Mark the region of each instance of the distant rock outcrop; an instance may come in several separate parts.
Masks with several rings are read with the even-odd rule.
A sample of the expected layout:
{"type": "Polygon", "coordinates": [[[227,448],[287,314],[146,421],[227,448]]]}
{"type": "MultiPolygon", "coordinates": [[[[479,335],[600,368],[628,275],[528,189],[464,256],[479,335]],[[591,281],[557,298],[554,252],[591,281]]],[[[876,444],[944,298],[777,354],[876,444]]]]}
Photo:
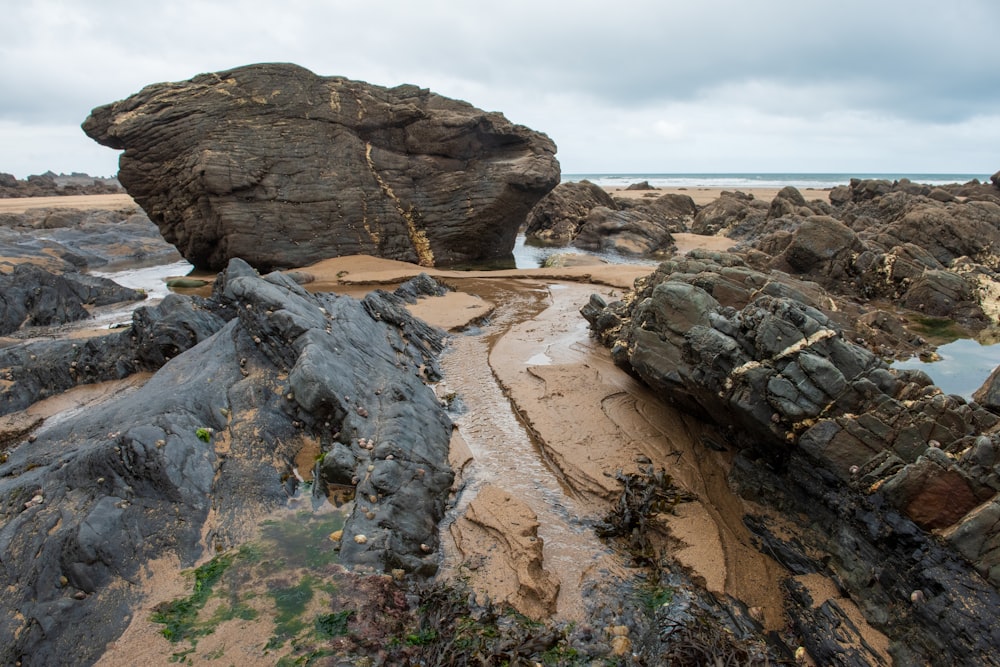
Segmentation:
{"type": "Polygon", "coordinates": [[[529,214],[526,231],[528,242],[544,245],[571,245],[589,251],[614,253],[629,256],[652,257],[672,254],[675,248],[671,233],[684,231],[697,212],[697,208],[691,198],[685,195],[665,194],[650,200],[636,200],[613,197],[597,185],[585,180],[580,182],[563,182],[542,199],[529,214]]]}
{"type": "Polygon", "coordinates": [[[69,174],[55,174],[51,171],[38,175],[31,175],[21,181],[11,174],[0,172],[0,199],[12,198],[112,194],[120,193],[123,189],[116,178],[92,177],[86,174],[77,173],[69,174]]]}
{"type": "Polygon", "coordinates": [[[411,85],[385,88],[339,77],[322,77],[293,64],[258,64],[194,77],[186,82],[153,84],[125,100],[94,109],[82,129],[99,143],[122,150],[119,180],[187,260],[202,269],[220,270],[235,256],[263,270],[307,265],[324,258],[361,253],[433,266],[508,257],[529,209],[560,181],[554,143],[545,135],[514,124],[499,113],[490,113],[411,85]]]}

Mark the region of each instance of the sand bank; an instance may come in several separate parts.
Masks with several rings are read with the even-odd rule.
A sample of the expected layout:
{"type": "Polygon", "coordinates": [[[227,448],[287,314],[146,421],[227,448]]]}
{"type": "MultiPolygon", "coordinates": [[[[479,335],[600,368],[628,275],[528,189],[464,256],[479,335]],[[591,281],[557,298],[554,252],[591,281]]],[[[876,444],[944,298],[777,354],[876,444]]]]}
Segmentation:
{"type": "MultiPolygon", "coordinates": [[[[781,189],[779,188],[721,188],[699,187],[660,187],[653,190],[628,190],[622,187],[606,187],[606,191],[615,196],[633,199],[633,198],[656,197],[670,193],[690,196],[698,206],[703,206],[712,202],[720,196],[723,191],[739,191],[769,203],[781,189]]],[[[807,201],[817,199],[828,202],[830,190],[822,189],[807,188],[800,191],[807,201]]]]}
{"type": "Polygon", "coordinates": [[[28,210],[43,208],[67,208],[85,210],[115,210],[139,207],[129,194],[86,195],[16,198],[6,198],[0,199],[0,212],[11,213],[22,213],[28,210]]]}

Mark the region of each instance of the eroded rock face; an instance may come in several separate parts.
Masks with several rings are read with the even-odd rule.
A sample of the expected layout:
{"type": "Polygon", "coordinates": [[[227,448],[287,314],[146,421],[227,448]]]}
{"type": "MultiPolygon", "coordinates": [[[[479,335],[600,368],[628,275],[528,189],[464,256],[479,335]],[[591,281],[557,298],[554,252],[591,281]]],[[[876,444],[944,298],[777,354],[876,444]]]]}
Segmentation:
{"type": "MultiPolygon", "coordinates": [[[[908,633],[920,640],[900,639],[896,650],[908,660],[935,662],[934,646],[946,646],[946,660],[964,661],[1000,646],[1000,638],[987,613],[966,614],[962,608],[986,609],[1000,598],[996,548],[1000,535],[995,506],[1000,488],[997,465],[998,417],[976,404],[941,393],[921,371],[894,371],[870,351],[855,344],[830,315],[837,305],[819,289],[750,270],[737,255],[707,253],[665,263],[623,301],[610,304],[595,296],[582,312],[609,348],[616,363],[643,380],[669,402],[719,425],[747,460],[746,479],[760,475],[759,466],[789,475],[799,513],[852,513],[869,533],[858,539],[836,532],[815,539],[834,555],[855,599],[863,600],[867,618],[893,638],[908,633]],[[891,590],[872,593],[864,570],[879,571],[893,561],[915,573],[911,579],[892,577],[891,590]],[[932,614],[920,606],[902,620],[893,606],[908,585],[934,597],[932,614]],[[939,531],[953,544],[954,552],[933,550],[928,531],[939,531]],[[952,629],[967,625],[976,629],[957,636],[938,626],[937,613],[952,629]],[[961,552],[969,564],[954,556],[961,552]]],[[[784,511],[790,507],[782,493],[752,493],[753,499],[767,498],[784,511]]]]}
{"type": "MultiPolygon", "coordinates": [[[[331,295],[311,295],[281,273],[261,277],[243,261],[233,260],[210,298],[196,303],[176,295],[156,309],[137,312],[132,330],[93,343],[96,362],[106,366],[167,363],[140,389],[46,428],[4,450],[0,470],[0,576],[18,584],[1,589],[0,663],[36,665],[94,661],[123,629],[138,592],[135,583],[143,563],[172,553],[189,566],[207,550],[227,548],[248,538],[254,517],[286,502],[289,490],[283,481],[302,447],[319,443],[323,451],[345,450],[355,466],[357,503],[345,525],[341,561],[378,570],[397,568],[427,574],[436,569],[437,527],[453,477],[447,462],[451,423],[424,380],[437,376],[435,357],[445,335],[410,317],[402,305],[425,288],[418,286],[396,294],[372,293],[363,301],[331,295]]],[[[84,351],[66,346],[13,346],[3,349],[4,362],[36,356],[16,384],[45,386],[48,374],[84,351]]]]}
{"type": "Polygon", "coordinates": [[[102,144],[123,150],[118,179],[183,256],[197,267],[220,271],[231,257],[240,257],[261,270],[302,266],[333,256],[367,254],[431,266],[509,256],[518,230],[532,206],[560,181],[554,143],[544,135],[511,123],[499,113],[488,113],[408,84],[390,89],[337,77],[322,77],[292,64],[258,64],[195,77],[187,82],[153,84],[125,100],[97,108],[83,124],[84,132],[102,144]]]}
{"type": "Polygon", "coordinates": [[[685,231],[697,212],[697,208],[691,198],[685,195],[666,194],[651,200],[635,200],[612,197],[600,187],[585,181],[562,183],[542,199],[529,214],[525,237],[532,243],[558,246],[571,245],[589,251],[643,257],[668,256],[675,248],[671,233],[685,231]]]}

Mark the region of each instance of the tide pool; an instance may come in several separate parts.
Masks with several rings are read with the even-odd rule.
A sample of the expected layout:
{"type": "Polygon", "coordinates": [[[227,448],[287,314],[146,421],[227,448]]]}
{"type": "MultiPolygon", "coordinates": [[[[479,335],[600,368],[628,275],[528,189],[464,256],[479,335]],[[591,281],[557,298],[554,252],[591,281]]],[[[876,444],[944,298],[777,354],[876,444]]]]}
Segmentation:
{"type": "Polygon", "coordinates": [[[936,348],[941,360],[924,362],[915,357],[905,361],[893,362],[892,369],[918,369],[927,373],[942,390],[945,394],[956,394],[968,399],[979,389],[991,373],[1000,363],[1000,344],[984,345],[974,339],[959,339],[936,348]]]}

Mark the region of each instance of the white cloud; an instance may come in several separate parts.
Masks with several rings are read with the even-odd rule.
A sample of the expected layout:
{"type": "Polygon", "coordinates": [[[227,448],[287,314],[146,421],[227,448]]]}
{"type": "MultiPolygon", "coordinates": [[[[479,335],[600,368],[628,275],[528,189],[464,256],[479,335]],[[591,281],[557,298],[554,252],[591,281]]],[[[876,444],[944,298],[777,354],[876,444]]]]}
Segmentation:
{"type": "Polygon", "coordinates": [[[995,171],[1000,72],[992,66],[1000,19],[993,0],[958,0],[945,4],[931,0],[844,0],[836,6],[798,0],[664,2],[660,0],[576,1],[571,8],[562,3],[510,0],[500,5],[451,1],[357,0],[174,0],[165,2],[32,0],[6,6],[0,33],[0,117],[4,143],[0,170],[22,175],[79,159],[70,169],[90,170],[116,161],[113,151],[93,145],[78,128],[92,107],[126,97],[148,83],[177,80],[254,62],[292,61],[323,75],[341,75],[382,85],[416,84],[472,103],[549,134],[558,144],[564,170],[687,171],[786,170],[995,171]]]}

